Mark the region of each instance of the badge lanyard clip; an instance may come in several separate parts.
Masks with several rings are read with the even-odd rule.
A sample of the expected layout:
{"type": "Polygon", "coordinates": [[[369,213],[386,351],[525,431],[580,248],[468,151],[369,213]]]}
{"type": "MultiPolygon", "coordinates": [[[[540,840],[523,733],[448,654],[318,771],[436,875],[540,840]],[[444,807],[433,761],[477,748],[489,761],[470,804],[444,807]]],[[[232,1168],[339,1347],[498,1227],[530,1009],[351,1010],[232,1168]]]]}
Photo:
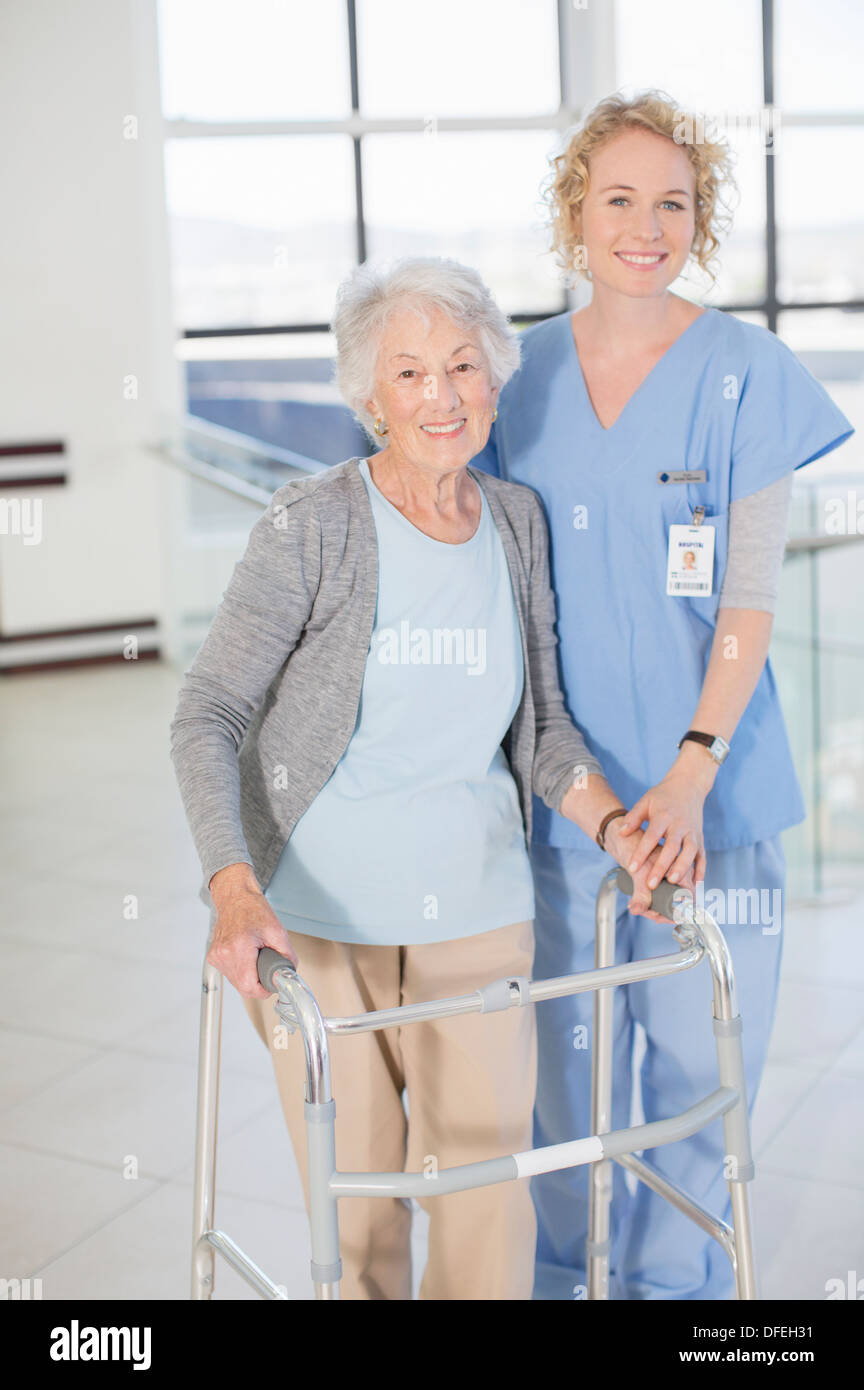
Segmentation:
{"type": "Polygon", "coordinates": [[[702,505],[698,505],[694,508],[692,524],[697,527],[701,525],[705,516],[705,507],[702,505]]]}

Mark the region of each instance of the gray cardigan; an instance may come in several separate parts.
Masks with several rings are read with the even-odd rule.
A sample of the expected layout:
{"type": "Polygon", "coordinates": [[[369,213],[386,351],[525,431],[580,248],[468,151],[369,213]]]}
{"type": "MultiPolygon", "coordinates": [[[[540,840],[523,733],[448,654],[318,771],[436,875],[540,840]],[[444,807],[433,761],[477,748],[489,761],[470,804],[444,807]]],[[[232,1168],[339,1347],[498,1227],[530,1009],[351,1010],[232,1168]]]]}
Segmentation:
{"type": "MultiPolygon", "coordinates": [[[[206,637],[185,675],[170,728],[172,761],[204,876],[200,897],[213,909],[208,883],[218,870],[235,862],[250,862],[264,891],[295,824],[330,777],[353,735],[374,623],[378,583],[377,537],[372,509],[356,457],[318,474],[286,483],[274,493],[264,514],[255,524],[206,637]]],[[[524,694],[502,744],[512,771],[530,844],[533,791],[557,811],[576,771],[603,773],[566,710],[557,670],[554,597],[550,586],[547,526],[539,499],[529,487],[500,480],[469,466],[468,473],[483,490],[506,555],[520,624],[525,670],[524,694]]]]}

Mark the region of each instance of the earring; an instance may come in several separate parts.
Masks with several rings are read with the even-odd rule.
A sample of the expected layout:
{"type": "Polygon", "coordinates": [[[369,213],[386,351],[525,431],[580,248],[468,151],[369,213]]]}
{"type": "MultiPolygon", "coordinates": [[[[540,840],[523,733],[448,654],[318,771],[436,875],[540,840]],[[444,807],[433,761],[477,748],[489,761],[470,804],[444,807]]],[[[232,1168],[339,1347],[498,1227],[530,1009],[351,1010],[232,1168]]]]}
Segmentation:
{"type": "Polygon", "coordinates": [[[383,417],[378,417],[380,418],[375,420],[374,427],[375,433],[381,438],[389,432],[388,426],[380,430],[379,425],[384,425],[383,417]]]}
{"type": "Polygon", "coordinates": [[[492,422],[494,423],[498,416],[498,411],[497,407],[496,407],[492,416],[492,422]]]}

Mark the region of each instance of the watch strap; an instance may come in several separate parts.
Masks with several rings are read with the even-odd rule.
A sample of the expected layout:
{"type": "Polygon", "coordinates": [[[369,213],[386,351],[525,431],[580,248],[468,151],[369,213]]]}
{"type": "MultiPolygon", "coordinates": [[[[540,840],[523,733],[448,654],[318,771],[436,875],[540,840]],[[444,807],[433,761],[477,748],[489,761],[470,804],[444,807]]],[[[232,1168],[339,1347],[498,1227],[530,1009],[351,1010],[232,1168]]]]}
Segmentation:
{"type": "Polygon", "coordinates": [[[710,749],[715,739],[714,735],[704,733],[699,731],[689,730],[678,743],[679,749],[686,740],[694,741],[710,749]]]}
{"type": "Polygon", "coordinates": [[[709,755],[718,766],[722,764],[729,753],[730,749],[728,741],[721,736],[708,734],[695,730],[689,730],[678,743],[679,750],[685,741],[694,741],[705,747],[709,755]]]}

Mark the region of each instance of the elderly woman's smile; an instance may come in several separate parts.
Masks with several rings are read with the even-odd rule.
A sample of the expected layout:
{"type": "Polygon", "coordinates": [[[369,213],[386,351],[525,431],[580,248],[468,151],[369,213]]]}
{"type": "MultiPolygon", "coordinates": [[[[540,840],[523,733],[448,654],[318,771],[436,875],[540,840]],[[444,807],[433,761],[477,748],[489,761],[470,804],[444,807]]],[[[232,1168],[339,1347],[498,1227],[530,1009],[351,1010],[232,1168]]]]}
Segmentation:
{"type": "Polygon", "coordinates": [[[452,437],[462,432],[466,421],[466,417],[460,417],[455,420],[446,424],[437,424],[431,423],[421,425],[421,428],[426,432],[434,436],[443,437],[452,437]]]}

